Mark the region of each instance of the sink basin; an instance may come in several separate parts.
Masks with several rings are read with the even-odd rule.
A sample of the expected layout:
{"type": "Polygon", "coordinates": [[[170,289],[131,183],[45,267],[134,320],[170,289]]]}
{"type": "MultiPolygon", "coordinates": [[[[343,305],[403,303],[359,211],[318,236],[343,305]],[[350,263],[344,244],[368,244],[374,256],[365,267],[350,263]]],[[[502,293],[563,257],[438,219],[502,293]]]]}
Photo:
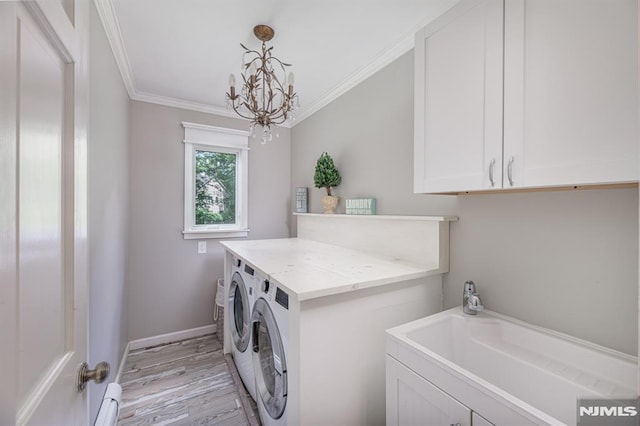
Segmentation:
{"type": "Polygon", "coordinates": [[[551,424],[576,424],[577,402],[578,398],[635,398],[637,359],[633,357],[557,332],[528,324],[494,312],[484,311],[475,316],[462,314],[462,307],[458,307],[388,330],[388,353],[453,397],[464,403],[468,397],[485,407],[471,407],[490,420],[501,415],[486,401],[495,401],[528,418],[534,423],[551,424]],[[477,395],[479,390],[485,395],[477,395]]]}

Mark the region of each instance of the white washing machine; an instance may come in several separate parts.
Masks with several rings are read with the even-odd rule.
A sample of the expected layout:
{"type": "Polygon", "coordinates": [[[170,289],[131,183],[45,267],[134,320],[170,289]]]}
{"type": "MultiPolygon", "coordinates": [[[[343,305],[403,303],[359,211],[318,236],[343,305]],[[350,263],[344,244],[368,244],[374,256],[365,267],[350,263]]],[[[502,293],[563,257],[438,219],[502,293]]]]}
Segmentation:
{"type": "Polygon", "coordinates": [[[288,311],[289,301],[289,295],[280,288],[266,280],[262,280],[257,291],[252,316],[252,352],[257,394],[256,400],[262,424],[266,426],[283,426],[287,424],[286,416],[288,388],[287,356],[289,321],[288,311]]]}
{"type": "Polygon", "coordinates": [[[257,282],[255,269],[239,258],[234,258],[231,274],[231,280],[225,318],[229,325],[233,350],[232,355],[239,374],[247,390],[255,401],[256,398],[255,378],[251,351],[252,347],[251,334],[251,314],[254,302],[257,282]]]}

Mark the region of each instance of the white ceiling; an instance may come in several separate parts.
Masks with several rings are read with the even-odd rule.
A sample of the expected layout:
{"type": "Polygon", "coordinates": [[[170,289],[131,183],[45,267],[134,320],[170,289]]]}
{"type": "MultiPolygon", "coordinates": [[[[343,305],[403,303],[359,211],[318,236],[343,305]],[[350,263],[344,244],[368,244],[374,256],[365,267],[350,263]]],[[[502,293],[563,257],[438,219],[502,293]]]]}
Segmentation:
{"type": "Polygon", "coordinates": [[[253,26],[266,23],[275,29],[275,38],[267,45],[274,45],[273,56],[293,65],[301,107],[297,114],[298,123],[413,47],[413,35],[417,30],[455,4],[459,0],[95,0],[100,15],[131,98],[201,111],[234,116],[225,107],[225,93],[228,89],[229,73],[239,74],[242,53],[241,42],[250,48],[259,48],[260,43],[253,34],[253,26]]]}

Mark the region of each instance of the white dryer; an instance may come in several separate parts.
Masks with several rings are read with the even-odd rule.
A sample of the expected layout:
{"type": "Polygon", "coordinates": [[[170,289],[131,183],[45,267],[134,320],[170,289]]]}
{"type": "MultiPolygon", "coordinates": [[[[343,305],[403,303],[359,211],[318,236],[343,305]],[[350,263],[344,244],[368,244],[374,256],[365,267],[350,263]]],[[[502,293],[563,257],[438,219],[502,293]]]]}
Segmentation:
{"type": "Polygon", "coordinates": [[[253,347],[252,351],[257,395],[256,399],[262,424],[266,426],[287,426],[287,416],[288,376],[287,371],[289,316],[288,317],[289,295],[276,285],[266,280],[262,280],[256,295],[252,316],[252,333],[253,347]]]}
{"type": "Polygon", "coordinates": [[[239,374],[247,390],[254,400],[256,399],[255,379],[251,351],[252,346],[251,335],[251,314],[254,302],[256,287],[256,274],[255,269],[239,258],[233,258],[232,276],[229,289],[225,321],[229,323],[233,351],[232,355],[239,374]]]}

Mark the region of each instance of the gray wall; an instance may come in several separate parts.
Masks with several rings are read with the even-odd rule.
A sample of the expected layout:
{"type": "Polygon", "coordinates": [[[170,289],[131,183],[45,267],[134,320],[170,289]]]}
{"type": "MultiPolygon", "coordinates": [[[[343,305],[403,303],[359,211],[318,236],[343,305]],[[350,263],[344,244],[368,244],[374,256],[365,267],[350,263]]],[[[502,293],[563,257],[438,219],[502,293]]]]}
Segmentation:
{"type": "Polygon", "coordinates": [[[460,196],[460,221],[451,225],[451,271],[445,278],[445,308],[461,304],[463,282],[473,279],[487,308],[631,354],[637,353],[638,319],[638,189],[630,188],[594,190],[460,196]]]}
{"type": "MultiPolygon", "coordinates": [[[[129,336],[131,340],[212,324],[217,278],[223,277],[223,252],[218,240],[207,239],[208,254],[197,255],[197,240],[184,240],[182,234],[183,220],[184,154],[182,121],[246,130],[249,126],[245,121],[135,101],[131,103],[130,152],[130,188],[131,194],[129,246],[129,336]]],[[[249,237],[253,239],[289,237],[290,189],[290,130],[280,128],[280,138],[266,145],[261,145],[259,140],[251,139],[249,157],[249,237]]]]}
{"type": "MultiPolygon", "coordinates": [[[[413,52],[406,54],[307,119],[301,122],[292,129],[292,187],[304,186],[309,188],[309,212],[322,213],[321,197],[327,194],[324,188],[314,188],[313,177],[317,159],[324,150],[332,156],[342,177],[342,183],[332,192],[341,198],[336,213],[344,213],[344,198],[377,197],[377,213],[382,214],[457,214],[457,198],[452,196],[414,195],[413,189],[413,52]]],[[[291,231],[295,234],[295,220],[291,231]]]]}
{"type": "Polygon", "coordinates": [[[292,129],[292,192],[296,186],[309,186],[310,211],[321,212],[320,200],[323,190],[313,188],[313,173],[316,159],[322,151],[329,151],[344,178],[336,193],[342,197],[370,196],[378,198],[378,214],[438,215],[457,214],[461,220],[451,224],[451,272],[445,276],[445,308],[461,304],[462,285],[466,279],[475,279],[487,308],[527,321],[564,332],[632,354],[637,353],[638,327],[638,189],[618,189],[462,196],[456,197],[416,195],[412,193],[413,159],[413,52],[409,52],[292,129]]]}
{"type": "MultiPolygon", "coordinates": [[[[91,2],[90,65],[90,114],[88,147],[89,241],[89,363],[92,367],[98,362],[105,360],[110,363],[112,370],[108,382],[113,381],[128,339],[127,332],[127,294],[126,285],[128,216],[129,212],[128,160],[129,124],[129,99],[94,5],[91,2]]],[[[91,420],[95,419],[107,382],[99,385],[92,383],[88,386],[91,420]]]]}

